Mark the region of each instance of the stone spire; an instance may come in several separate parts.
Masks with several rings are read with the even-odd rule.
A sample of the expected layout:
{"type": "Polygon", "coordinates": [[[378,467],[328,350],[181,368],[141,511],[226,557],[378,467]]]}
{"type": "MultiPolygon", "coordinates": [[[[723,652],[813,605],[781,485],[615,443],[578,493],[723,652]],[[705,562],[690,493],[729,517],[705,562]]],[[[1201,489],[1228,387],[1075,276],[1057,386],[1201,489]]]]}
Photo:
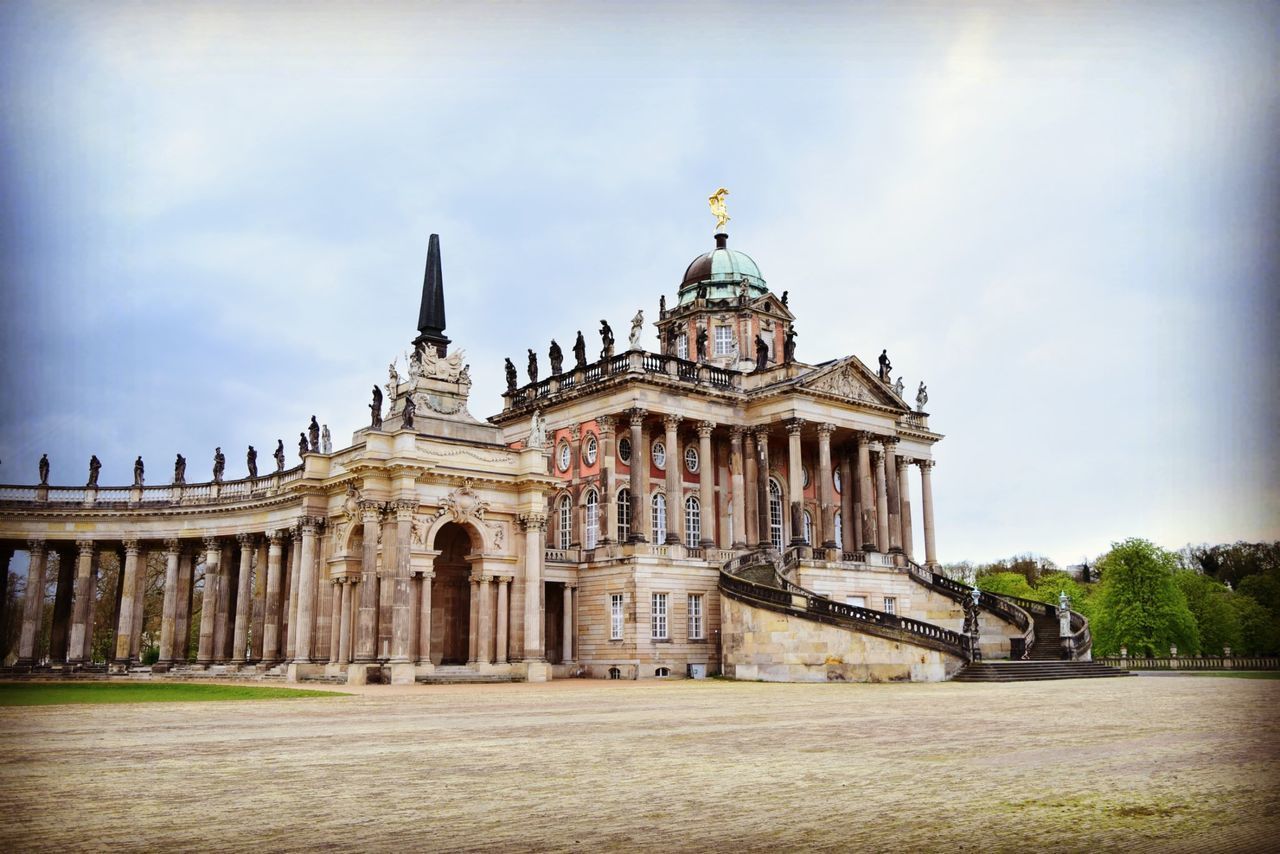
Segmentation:
{"type": "Polygon", "coordinates": [[[446,356],[449,340],[444,334],[445,324],[445,308],[438,234],[430,234],[418,324],[419,334],[414,343],[418,345],[425,343],[435,347],[440,358],[446,356]]]}

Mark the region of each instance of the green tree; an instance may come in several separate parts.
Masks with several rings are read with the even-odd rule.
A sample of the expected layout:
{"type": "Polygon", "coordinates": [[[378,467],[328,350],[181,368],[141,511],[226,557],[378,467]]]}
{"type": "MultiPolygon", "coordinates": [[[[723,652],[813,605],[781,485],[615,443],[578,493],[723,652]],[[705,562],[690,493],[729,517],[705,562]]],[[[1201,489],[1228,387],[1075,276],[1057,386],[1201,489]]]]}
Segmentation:
{"type": "Polygon", "coordinates": [[[1250,596],[1243,593],[1236,593],[1228,600],[1230,605],[1237,615],[1241,631],[1241,639],[1239,647],[1233,647],[1233,652],[1243,655],[1280,655],[1280,624],[1273,613],[1250,596]]]}
{"type": "Polygon", "coordinates": [[[1096,619],[1093,624],[1094,646],[1100,655],[1116,654],[1123,644],[1134,655],[1168,655],[1170,646],[1177,645],[1180,654],[1196,654],[1199,649],[1199,637],[1194,616],[1188,607],[1185,596],[1174,579],[1174,573],[1179,567],[1179,556],[1158,547],[1146,540],[1133,538],[1117,544],[1096,563],[1102,575],[1096,619]]]}
{"type": "Polygon", "coordinates": [[[1071,609],[1084,615],[1092,623],[1095,613],[1094,600],[1095,586],[1082,584],[1068,573],[1060,571],[1052,571],[1044,573],[1033,586],[1033,598],[1049,604],[1057,605],[1060,593],[1065,592],[1070,600],[1071,609]]]}
{"type": "Polygon", "coordinates": [[[1205,654],[1214,655],[1222,653],[1227,646],[1234,650],[1242,650],[1242,633],[1239,608],[1233,607],[1231,600],[1236,596],[1224,584],[1193,570],[1181,570],[1174,574],[1175,581],[1185,597],[1189,608],[1195,618],[1200,640],[1200,648],[1205,654]]]}
{"type": "Polygon", "coordinates": [[[987,592],[1030,599],[1037,599],[1035,592],[1028,583],[1024,575],[1014,572],[991,572],[977,576],[977,588],[987,592]]]}

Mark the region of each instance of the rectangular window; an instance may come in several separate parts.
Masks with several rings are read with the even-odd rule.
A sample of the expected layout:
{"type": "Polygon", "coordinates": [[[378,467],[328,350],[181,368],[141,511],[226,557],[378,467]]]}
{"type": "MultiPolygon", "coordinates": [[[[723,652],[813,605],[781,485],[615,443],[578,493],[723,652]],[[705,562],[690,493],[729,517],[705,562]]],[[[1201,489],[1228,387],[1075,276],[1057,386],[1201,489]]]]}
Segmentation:
{"type": "Polygon", "coordinates": [[[704,639],[703,594],[689,594],[688,601],[688,636],[690,640],[704,639]]]}
{"type": "Polygon", "coordinates": [[[652,605],[651,622],[651,638],[664,640],[669,638],[668,627],[668,593],[653,593],[651,600],[652,605]]]}
{"type": "Polygon", "coordinates": [[[866,600],[864,596],[848,596],[845,602],[849,605],[864,608],[866,607],[866,600]]]}
{"type": "Polygon", "coordinates": [[[688,360],[688,335],[683,333],[676,338],[676,353],[677,357],[683,360],[688,360]]]}
{"type": "Polygon", "coordinates": [[[896,614],[896,597],[885,596],[884,599],[884,612],[890,614],[896,614]]]}
{"type": "Polygon", "coordinates": [[[732,352],[733,330],[731,326],[725,325],[719,325],[714,328],[714,355],[719,356],[728,354],[732,352]]]}
{"type": "Polygon", "coordinates": [[[610,640],[622,640],[624,627],[623,594],[610,594],[610,640]]]}

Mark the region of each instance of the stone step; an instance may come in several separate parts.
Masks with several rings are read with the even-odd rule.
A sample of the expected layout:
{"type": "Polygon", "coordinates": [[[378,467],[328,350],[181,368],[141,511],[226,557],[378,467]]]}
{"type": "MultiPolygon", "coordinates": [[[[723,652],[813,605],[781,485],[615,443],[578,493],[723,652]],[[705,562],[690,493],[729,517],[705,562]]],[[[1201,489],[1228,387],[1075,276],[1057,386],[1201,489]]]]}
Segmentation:
{"type": "Polygon", "coordinates": [[[1052,679],[1085,678],[1103,678],[1132,675],[1128,672],[1093,661],[1068,661],[1032,660],[1019,661],[974,662],[966,666],[954,677],[954,681],[968,682],[981,681],[1034,681],[1052,679]]]}

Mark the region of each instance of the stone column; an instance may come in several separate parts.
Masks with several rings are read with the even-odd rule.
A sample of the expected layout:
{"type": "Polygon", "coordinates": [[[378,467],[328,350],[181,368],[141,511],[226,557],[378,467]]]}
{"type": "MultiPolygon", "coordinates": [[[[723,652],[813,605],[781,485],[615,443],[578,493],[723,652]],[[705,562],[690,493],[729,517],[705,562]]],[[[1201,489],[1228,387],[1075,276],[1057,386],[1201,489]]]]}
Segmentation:
{"type": "Polygon", "coordinates": [[[332,582],[329,662],[336,665],[341,662],[340,642],[341,638],[341,628],[343,613],[342,609],[343,591],[345,587],[342,577],[334,577],[332,582]]]}
{"type": "Polygon", "coordinates": [[[207,666],[213,662],[214,654],[214,633],[219,581],[219,568],[221,553],[221,545],[216,537],[208,537],[203,540],[206,553],[202,607],[197,658],[197,664],[207,666]]]}
{"type": "Polygon", "coordinates": [[[877,540],[876,550],[883,553],[889,551],[889,529],[888,504],[886,486],[886,472],[885,455],[882,446],[877,443],[871,450],[876,454],[875,480],[877,540]]]}
{"type": "Polygon", "coordinates": [[[768,428],[758,428],[755,433],[756,457],[756,475],[757,487],[756,491],[758,548],[772,548],[770,528],[769,493],[768,487],[770,467],[769,462],[768,428]]]}
{"type": "Polygon", "coordinates": [[[66,663],[69,658],[69,640],[76,575],[75,560],[67,548],[59,548],[56,553],[58,557],[58,571],[50,635],[49,659],[51,663],[66,663]]]}
{"type": "Polygon", "coordinates": [[[134,602],[133,616],[131,625],[130,650],[130,663],[138,663],[141,659],[141,642],[145,616],[144,609],[148,564],[149,550],[141,548],[141,542],[138,559],[138,576],[137,581],[133,588],[134,602]]]}
{"type": "Polygon", "coordinates": [[[743,429],[734,425],[730,430],[730,482],[732,509],[731,515],[733,534],[730,548],[736,549],[745,548],[748,540],[745,522],[745,495],[743,445],[743,429]]]}
{"type": "Polygon", "coordinates": [[[936,554],[931,483],[931,470],[934,465],[934,461],[929,459],[918,460],[921,474],[921,497],[924,532],[925,562],[927,567],[936,568],[938,564],[936,554]]]}
{"type": "Polygon", "coordinates": [[[309,663],[311,659],[314,624],[314,607],[316,595],[316,575],[317,529],[323,523],[322,519],[307,516],[301,519],[301,564],[297,614],[297,624],[294,661],[298,663],[309,663]]]}
{"type": "Polygon", "coordinates": [[[290,530],[291,543],[290,552],[290,572],[288,596],[288,610],[285,658],[290,661],[294,660],[297,654],[298,608],[302,569],[302,533],[300,527],[295,527],[290,530]]]}
{"type": "Polygon", "coordinates": [[[237,583],[237,598],[233,634],[233,645],[231,662],[243,665],[247,660],[248,635],[252,609],[251,587],[254,538],[252,534],[241,533],[237,535],[240,551],[239,573],[237,583]]]}
{"type": "Polygon", "coordinates": [[[82,654],[83,660],[86,664],[93,663],[94,654],[94,639],[96,620],[98,582],[100,577],[100,564],[96,548],[92,557],[86,605],[86,615],[82,654]]]}
{"type": "Polygon", "coordinates": [[[232,543],[228,541],[222,543],[222,552],[220,558],[220,575],[214,632],[214,661],[222,664],[229,660],[234,631],[234,616],[231,610],[232,591],[236,589],[235,579],[236,568],[233,562],[234,555],[232,543]]]}
{"type": "Polygon", "coordinates": [[[395,502],[387,502],[382,524],[381,547],[381,567],[379,572],[378,627],[376,646],[378,660],[389,660],[392,654],[395,625],[394,614],[396,587],[396,578],[398,570],[398,527],[395,510],[395,502]]]}
{"type": "Polygon", "coordinates": [[[269,546],[266,536],[255,537],[257,544],[255,551],[253,567],[253,605],[251,623],[251,647],[249,661],[258,662],[264,661],[266,609],[266,594],[269,546]]]}
{"type": "Polygon", "coordinates": [[[190,656],[190,621],[192,612],[194,557],[190,549],[182,549],[179,556],[179,568],[178,589],[175,616],[174,661],[188,662],[190,656]]]}
{"type": "Polygon", "coordinates": [[[376,501],[362,500],[360,504],[363,526],[363,537],[361,578],[359,586],[358,609],[355,640],[355,661],[365,663],[374,661],[377,657],[378,616],[379,598],[377,568],[378,541],[382,511],[381,505],[376,501]]]}
{"type": "Polygon", "coordinates": [[[573,594],[574,588],[573,584],[565,583],[563,595],[562,656],[562,664],[568,664],[574,661],[573,627],[574,623],[573,594]]]}
{"type": "Polygon", "coordinates": [[[176,539],[166,539],[165,544],[166,566],[158,664],[166,667],[172,665],[174,658],[174,644],[177,615],[179,576],[180,541],[176,539]]]}
{"type": "Polygon", "coordinates": [[[857,460],[860,513],[861,550],[869,552],[878,550],[877,535],[875,519],[870,456],[871,433],[859,432],[857,436],[857,460]]]}
{"type": "Polygon", "coordinates": [[[413,625],[413,601],[412,578],[410,572],[410,541],[413,515],[418,506],[417,500],[402,499],[395,502],[394,509],[396,524],[396,544],[393,606],[392,613],[392,643],[390,660],[394,663],[404,663],[412,661],[411,648],[413,625]]]}
{"type": "Polygon", "coordinates": [[[478,659],[481,664],[489,664],[492,660],[492,647],[494,640],[494,602],[491,576],[482,573],[479,580],[479,604],[478,659]]]}
{"type": "Polygon", "coordinates": [[[744,488],[743,493],[744,519],[744,547],[753,544],[759,544],[762,538],[759,533],[758,486],[759,481],[757,451],[753,432],[744,428],[744,488]]]}
{"type": "Polygon", "coordinates": [[[601,544],[609,544],[615,541],[617,535],[618,517],[616,495],[616,484],[614,439],[615,421],[613,416],[598,416],[596,422],[600,432],[599,450],[600,454],[601,486],[601,500],[603,507],[605,526],[604,536],[600,540],[601,544]]]}
{"type": "Polygon", "coordinates": [[[819,539],[822,547],[826,549],[835,549],[840,546],[836,541],[834,520],[836,505],[834,490],[830,437],[835,428],[833,424],[823,423],[818,426],[819,478],[818,490],[821,509],[821,534],[819,539]]]}
{"type": "Polygon", "coordinates": [[[268,549],[263,646],[262,661],[278,661],[280,657],[281,577],[281,565],[284,531],[274,530],[268,533],[268,549]]]}
{"type": "Polygon", "coordinates": [[[678,428],[682,419],[676,415],[668,414],[663,417],[665,432],[665,443],[667,448],[666,471],[666,481],[667,503],[666,509],[667,529],[666,544],[682,544],[686,542],[684,527],[682,476],[683,461],[679,445],[678,428]]]}
{"type": "Polygon", "coordinates": [[[790,545],[804,545],[803,498],[803,480],[801,435],[804,422],[800,419],[792,419],[785,423],[788,435],[788,489],[790,493],[790,512],[791,530],[790,545]]]}
{"type": "MultiPolygon", "coordinates": [[[[647,514],[648,504],[647,498],[644,494],[643,468],[648,463],[644,449],[643,421],[647,411],[639,409],[631,411],[629,418],[631,451],[630,470],[630,489],[631,505],[629,538],[631,542],[647,542],[648,518],[647,514]]],[[[538,644],[539,652],[537,660],[543,660],[540,637],[538,644]]]]}
{"type": "Polygon", "coordinates": [[[422,572],[422,583],[420,591],[419,619],[417,660],[419,664],[431,664],[430,654],[432,623],[432,586],[435,575],[432,571],[422,572]]]}
{"type": "Polygon", "coordinates": [[[842,525],[841,530],[842,537],[840,547],[843,552],[853,552],[858,550],[857,537],[859,522],[854,500],[856,485],[848,447],[846,445],[841,448],[839,467],[841,482],[840,500],[842,525]]]}
{"type": "Polygon", "coordinates": [[[139,561],[140,543],[136,540],[125,540],[123,543],[126,555],[122,589],[121,608],[116,640],[116,662],[125,665],[135,663],[131,653],[134,621],[142,616],[136,613],[136,590],[139,583],[139,561]]]}
{"type": "Polygon", "coordinates": [[[4,619],[9,605],[8,596],[8,588],[10,564],[15,549],[8,545],[0,545],[0,624],[4,624],[4,619]]]}
{"type": "Polygon", "coordinates": [[[474,667],[479,663],[480,645],[480,617],[481,613],[479,595],[480,575],[474,572],[469,578],[470,584],[469,607],[469,629],[468,666],[474,667]]]}
{"type": "MultiPolygon", "coordinates": [[[[542,585],[546,515],[541,513],[528,513],[520,515],[520,520],[525,530],[525,554],[524,575],[525,595],[524,632],[524,659],[528,662],[540,662],[545,660],[543,645],[542,622],[542,585]]],[[[636,459],[637,448],[633,445],[633,463],[636,459]]],[[[633,426],[632,436],[637,433],[633,426]]]]}
{"type": "Polygon", "coordinates": [[[901,546],[905,556],[910,560],[913,556],[913,538],[909,481],[909,468],[913,460],[899,456],[897,460],[898,492],[900,506],[901,546]]]}
{"type": "Polygon", "coordinates": [[[497,605],[497,619],[495,661],[499,664],[505,664],[508,659],[509,607],[509,584],[512,580],[512,576],[498,576],[497,605]]]}
{"type": "Polygon", "coordinates": [[[338,664],[350,664],[351,644],[352,590],[353,584],[352,580],[344,577],[340,579],[341,588],[340,601],[341,611],[338,624],[339,629],[338,664]]]}
{"type": "Polygon", "coordinates": [[[882,476],[886,497],[888,516],[889,552],[897,554],[902,552],[901,519],[901,509],[898,488],[896,453],[898,441],[897,437],[887,437],[884,441],[884,472],[882,476]]]}
{"type": "Polygon", "coordinates": [[[68,649],[68,663],[84,663],[86,659],[86,650],[91,647],[86,638],[91,639],[93,625],[89,622],[90,604],[96,593],[93,576],[93,565],[95,554],[95,543],[91,540],[78,540],[77,545],[77,553],[75,585],[73,596],[73,610],[68,649]]]}
{"type": "Polygon", "coordinates": [[[712,450],[712,433],[716,426],[713,422],[702,421],[697,424],[697,432],[699,440],[699,491],[700,513],[700,546],[704,549],[712,549],[716,547],[717,540],[715,526],[718,519],[715,504],[714,479],[716,468],[712,450]]]}
{"type": "Polygon", "coordinates": [[[28,540],[29,560],[28,575],[19,644],[18,665],[34,665],[37,660],[37,648],[43,616],[45,574],[47,558],[46,543],[41,539],[28,540]]]}

